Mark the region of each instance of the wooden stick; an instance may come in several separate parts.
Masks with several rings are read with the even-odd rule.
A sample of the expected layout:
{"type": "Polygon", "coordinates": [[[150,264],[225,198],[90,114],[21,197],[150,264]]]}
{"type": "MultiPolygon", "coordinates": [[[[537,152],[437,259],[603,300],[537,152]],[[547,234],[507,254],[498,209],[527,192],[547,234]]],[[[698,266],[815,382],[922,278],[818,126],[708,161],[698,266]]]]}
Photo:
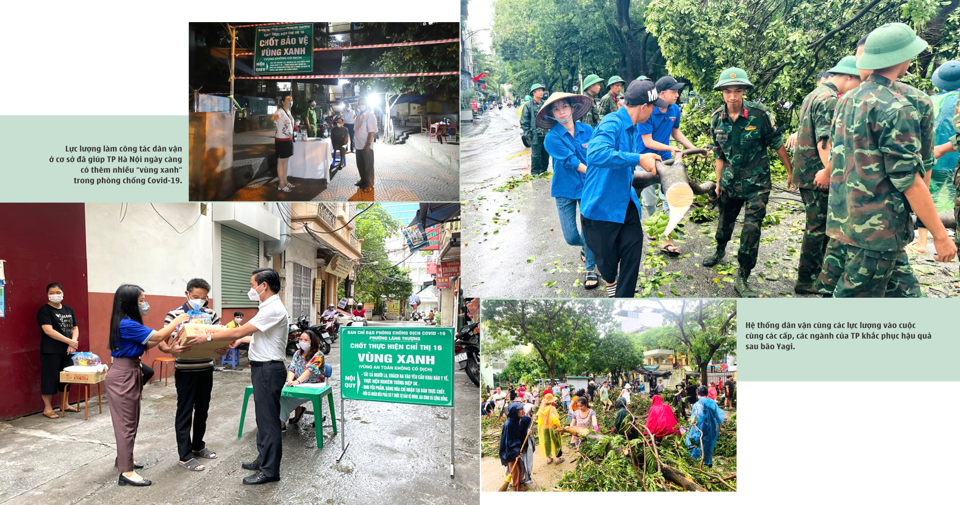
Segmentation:
{"type": "Polygon", "coordinates": [[[528,431],[521,446],[521,451],[516,458],[511,466],[508,474],[505,481],[501,486],[497,492],[504,492],[510,484],[511,479],[513,470],[520,459],[521,455],[523,451],[523,447],[526,443],[527,439],[532,431],[532,428],[528,430],[528,431]]]}

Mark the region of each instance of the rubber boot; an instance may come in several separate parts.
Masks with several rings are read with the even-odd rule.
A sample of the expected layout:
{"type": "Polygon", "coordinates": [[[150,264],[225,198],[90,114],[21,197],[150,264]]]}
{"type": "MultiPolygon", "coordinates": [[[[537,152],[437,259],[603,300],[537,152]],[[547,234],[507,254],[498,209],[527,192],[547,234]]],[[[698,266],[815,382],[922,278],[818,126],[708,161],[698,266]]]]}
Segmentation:
{"type": "Polygon", "coordinates": [[[796,294],[820,294],[817,288],[816,281],[807,283],[803,283],[798,280],[794,288],[796,294]]]}
{"type": "Polygon", "coordinates": [[[716,251],[712,255],[705,258],[702,263],[702,266],[707,267],[712,267],[720,262],[724,258],[725,254],[725,250],[726,244],[718,244],[716,251]]]}
{"type": "Polygon", "coordinates": [[[744,298],[757,298],[758,294],[749,283],[748,278],[751,272],[743,270],[738,270],[735,280],[735,284],[734,286],[737,293],[744,298]]]}

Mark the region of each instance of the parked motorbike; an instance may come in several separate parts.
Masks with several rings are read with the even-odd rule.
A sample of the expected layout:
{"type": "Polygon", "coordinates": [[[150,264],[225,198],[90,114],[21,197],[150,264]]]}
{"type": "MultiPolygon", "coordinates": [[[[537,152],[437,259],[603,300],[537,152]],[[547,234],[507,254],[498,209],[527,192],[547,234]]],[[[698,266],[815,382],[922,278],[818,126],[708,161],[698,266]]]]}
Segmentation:
{"type": "Polygon", "coordinates": [[[336,342],[339,336],[339,323],[336,317],[330,316],[325,317],[321,316],[321,321],[320,326],[322,327],[322,331],[329,336],[332,342],[336,342]]]}
{"type": "Polygon", "coordinates": [[[480,383],[480,372],[479,359],[480,345],[479,322],[474,322],[466,325],[459,330],[455,337],[454,346],[455,360],[458,364],[461,370],[465,370],[467,375],[474,384],[479,387],[480,383]]]}
{"type": "Polygon", "coordinates": [[[325,332],[322,325],[310,325],[309,321],[305,315],[301,314],[298,319],[296,325],[289,325],[288,330],[288,340],[285,352],[289,355],[293,355],[298,348],[298,344],[301,334],[305,333],[318,336],[319,341],[320,351],[325,355],[329,354],[331,349],[332,341],[331,337],[325,332]]]}

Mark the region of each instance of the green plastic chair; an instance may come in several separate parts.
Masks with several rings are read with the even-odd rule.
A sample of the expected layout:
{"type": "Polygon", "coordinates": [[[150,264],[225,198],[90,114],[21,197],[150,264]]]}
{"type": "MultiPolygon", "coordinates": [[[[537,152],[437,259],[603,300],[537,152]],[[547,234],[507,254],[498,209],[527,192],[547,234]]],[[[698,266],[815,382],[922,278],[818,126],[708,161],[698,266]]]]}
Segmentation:
{"type": "MultiPolygon", "coordinates": [[[[334,435],[338,434],[332,389],[329,385],[322,388],[302,387],[283,387],[281,397],[305,398],[311,400],[313,407],[313,414],[315,418],[315,430],[317,441],[317,448],[323,450],[323,444],[322,422],[317,419],[322,420],[322,397],[327,396],[334,435]]],[[[247,385],[245,390],[238,434],[238,438],[242,438],[242,433],[249,397],[253,395],[253,385],[247,385]]]]}

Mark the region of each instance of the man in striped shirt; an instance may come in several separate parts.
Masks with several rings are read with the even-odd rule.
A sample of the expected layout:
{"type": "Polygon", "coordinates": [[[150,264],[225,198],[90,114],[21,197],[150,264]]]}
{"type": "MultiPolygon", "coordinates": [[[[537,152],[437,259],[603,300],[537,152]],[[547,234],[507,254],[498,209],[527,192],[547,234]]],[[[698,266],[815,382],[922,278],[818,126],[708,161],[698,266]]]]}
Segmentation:
{"type": "MultiPolygon", "coordinates": [[[[175,420],[175,426],[180,465],[192,471],[201,471],[205,469],[195,458],[217,459],[216,453],[207,448],[203,440],[212,390],[213,380],[214,360],[205,358],[187,358],[177,356],[175,366],[175,380],[178,398],[175,420]],[[191,440],[191,424],[193,431],[191,440]]],[[[207,314],[214,325],[220,324],[220,318],[211,308],[207,307],[208,297],[211,286],[204,279],[196,278],[188,282],[185,293],[187,299],[185,303],[167,313],[164,324],[169,324],[181,314],[194,311],[207,314]]],[[[161,351],[177,355],[180,349],[176,337],[179,327],[169,342],[161,342],[159,346],[161,351]]]]}

